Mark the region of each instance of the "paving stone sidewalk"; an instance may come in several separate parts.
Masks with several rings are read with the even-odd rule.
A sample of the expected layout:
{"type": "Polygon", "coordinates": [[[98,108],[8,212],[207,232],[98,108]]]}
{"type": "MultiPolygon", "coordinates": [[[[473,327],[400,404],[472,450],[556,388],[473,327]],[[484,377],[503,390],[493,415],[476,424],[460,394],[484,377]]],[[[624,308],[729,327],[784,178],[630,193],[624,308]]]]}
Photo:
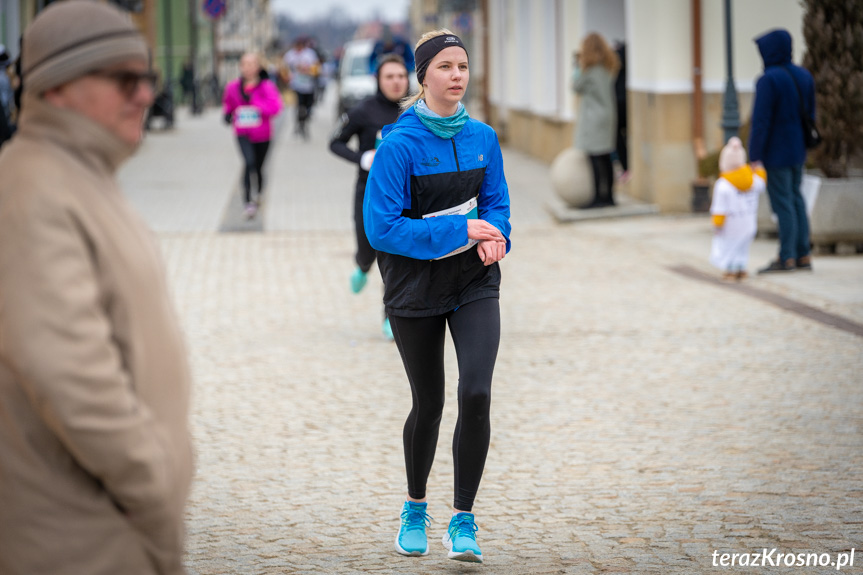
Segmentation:
{"type": "MultiPolygon", "coordinates": [[[[863,386],[863,339],[742,294],[688,278],[669,269],[680,263],[704,270],[710,229],[700,219],[656,217],[565,226],[554,224],[542,206],[548,187],[542,166],[512,152],[505,152],[514,210],[513,252],[502,262],[502,339],[493,389],[491,449],[475,510],[486,564],[479,566],[448,561],[439,540],[447,524],[452,495],[451,435],[456,415],[454,352],[448,348],[449,388],[437,456],[430,480],[431,554],[422,558],[399,557],[392,548],[405,488],[400,432],[411,401],[397,349],[380,335],[381,283],[374,275],[361,295],[348,292],[353,250],[350,210],[354,171],[325,148],[333,114],[321,108],[308,144],[292,138],[289,124],[272,151],[264,233],[221,234],[216,231],[239,174],[239,154],[213,118],[180,120],[175,134],[152,137],[123,173],[124,186],[159,234],[181,318],[188,336],[195,378],[193,429],[198,450],[197,473],[188,511],[188,567],[191,574],[442,573],[835,573],[836,567],[714,567],[712,553],[829,553],[856,552],[856,562],[842,572],[863,572],[863,386]],[[174,162],[164,155],[189,147],[188,137],[212,153],[208,163],[174,162]],[[170,165],[156,180],[153,168],[170,165]]],[[[819,258],[813,277],[755,278],[752,284],[863,322],[863,296],[851,285],[863,270],[856,260],[819,258]]],[[[753,250],[753,266],[769,253],[773,245],[759,242],[753,250]]]]}

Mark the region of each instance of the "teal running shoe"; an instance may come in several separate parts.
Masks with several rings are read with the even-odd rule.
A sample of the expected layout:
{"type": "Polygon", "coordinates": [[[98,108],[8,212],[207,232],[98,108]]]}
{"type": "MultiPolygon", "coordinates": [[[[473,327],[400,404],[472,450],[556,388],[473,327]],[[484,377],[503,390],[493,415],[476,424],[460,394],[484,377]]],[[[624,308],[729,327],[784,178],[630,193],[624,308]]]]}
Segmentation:
{"type": "Polygon", "coordinates": [[[473,514],[461,512],[453,516],[442,542],[448,550],[448,558],[459,561],[482,563],[484,559],[477,543],[475,534],[478,529],[473,514]]]}
{"type": "Polygon", "coordinates": [[[363,272],[360,268],[356,268],[352,274],[350,278],[350,283],[351,291],[355,294],[360,293],[365,286],[367,281],[367,273],[363,272]]]}
{"type": "Polygon", "coordinates": [[[401,526],[395,540],[395,550],[400,554],[407,556],[424,556],[428,554],[428,544],[426,532],[426,527],[430,525],[432,517],[426,513],[427,503],[421,503],[405,501],[401,515],[401,526]]]}
{"type": "Polygon", "coordinates": [[[394,341],[394,338],[389,318],[385,318],[382,327],[382,331],[385,338],[390,341],[394,341]]]}

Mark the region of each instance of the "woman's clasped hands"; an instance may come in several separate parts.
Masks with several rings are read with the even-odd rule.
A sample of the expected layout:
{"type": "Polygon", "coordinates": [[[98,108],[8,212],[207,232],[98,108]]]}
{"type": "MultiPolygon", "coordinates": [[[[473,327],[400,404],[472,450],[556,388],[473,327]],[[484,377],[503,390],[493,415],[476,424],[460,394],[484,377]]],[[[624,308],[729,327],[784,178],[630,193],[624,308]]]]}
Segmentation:
{"type": "Polygon", "coordinates": [[[469,219],[467,223],[469,239],[478,240],[477,252],[485,267],[503,259],[506,254],[506,240],[501,232],[493,225],[481,219],[469,219]]]}

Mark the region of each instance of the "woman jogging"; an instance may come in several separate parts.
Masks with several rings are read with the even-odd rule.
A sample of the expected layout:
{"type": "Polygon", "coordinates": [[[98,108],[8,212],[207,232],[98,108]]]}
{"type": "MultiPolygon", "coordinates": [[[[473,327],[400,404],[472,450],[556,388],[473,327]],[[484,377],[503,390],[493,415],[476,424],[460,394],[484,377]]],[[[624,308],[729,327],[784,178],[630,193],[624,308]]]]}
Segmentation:
{"type": "Polygon", "coordinates": [[[427,512],[426,485],[434,457],[444,400],[444,343],[447,324],[455,346],[459,369],[458,395],[459,413],[453,439],[455,486],[452,518],[442,540],[451,559],[476,562],[484,560],[475,536],[477,529],[472,509],[483,471],[490,440],[490,389],[500,336],[499,288],[501,275],[498,263],[510,249],[509,197],[496,133],[488,126],[469,118],[461,101],[469,81],[468,56],[462,41],[447,29],[426,33],[418,42],[415,53],[420,90],[394,125],[385,127],[369,177],[364,202],[365,229],[371,245],[380,252],[378,262],[385,286],[384,303],[410,384],[413,402],[403,432],[408,491],[394,548],[403,555],[419,556],[428,554],[426,530],[431,518],[427,512]]]}
{"type": "Polygon", "coordinates": [[[269,80],[262,79],[260,59],[256,53],[245,53],[240,60],[241,77],[226,85],[223,106],[225,121],[233,124],[234,129],[245,164],[243,175],[245,210],[246,217],[251,219],[255,216],[263,193],[263,176],[262,169],[269,148],[272,131],[271,120],[281,111],[282,103],[277,87],[269,80]],[[253,198],[252,191],[252,178],[254,174],[256,182],[257,195],[253,198]]]}
{"type": "MultiPolygon", "coordinates": [[[[360,293],[367,281],[367,274],[377,256],[366,236],[363,223],[363,203],[368,174],[374,158],[377,141],[383,127],[396,121],[400,112],[399,102],[407,96],[409,84],[404,60],[396,54],[388,54],[380,58],[376,73],[378,86],[377,93],[365,99],[356,106],[342,115],[330,143],[331,152],[359,165],[354,197],[354,218],[357,248],[355,259],[357,266],[350,279],[352,293],[360,293]],[[358,142],[357,149],[350,148],[347,144],[356,135],[358,142]]],[[[384,335],[391,340],[392,333],[389,321],[386,317],[383,324],[384,335]]]]}

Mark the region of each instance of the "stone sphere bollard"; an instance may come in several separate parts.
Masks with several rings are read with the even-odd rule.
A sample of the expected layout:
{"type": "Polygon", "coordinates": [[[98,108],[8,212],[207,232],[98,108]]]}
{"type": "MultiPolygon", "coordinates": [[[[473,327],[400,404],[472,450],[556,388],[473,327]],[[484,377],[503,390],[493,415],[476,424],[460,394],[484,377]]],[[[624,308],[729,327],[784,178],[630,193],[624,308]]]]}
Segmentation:
{"type": "Polygon", "coordinates": [[[570,147],[559,153],[553,161],[550,169],[551,183],[556,193],[569,207],[578,208],[589,203],[593,197],[593,178],[589,158],[580,150],[570,147]]]}

